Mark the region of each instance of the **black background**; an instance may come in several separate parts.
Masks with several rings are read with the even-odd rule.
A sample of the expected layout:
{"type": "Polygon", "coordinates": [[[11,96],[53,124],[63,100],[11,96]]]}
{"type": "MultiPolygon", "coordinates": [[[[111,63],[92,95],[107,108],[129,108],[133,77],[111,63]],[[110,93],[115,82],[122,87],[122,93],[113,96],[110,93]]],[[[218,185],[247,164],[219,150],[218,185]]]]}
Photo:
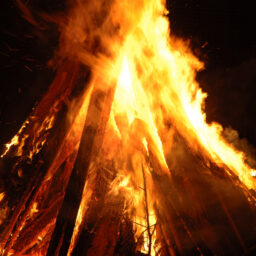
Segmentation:
{"type": "MultiPolygon", "coordinates": [[[[201,87],[209,94],[206,103],[207,120],[220,122],[224,127],[232,127],[238,131],[241,138],[247,138],[252,145],[256,146],[256,119],[255,115],[256,103],[255,97],[256,75],[256,44],[254,11],[252,1],[232,0],[169,0],[166,5],[170,12],[171,32],[176,35],[190,41],[192,50],[199,58],[205,62],[205,70],[199,73],[197,78],[201,87]]],[[[0,92],[0,147],[10,139],[18,130],[23,122],[46,91],[54,76],[54,71],[47,67],[47,63],[53,55],[58,43],[58,32],[56,26],[40,22],[40,29],[35,27],[24,19],[15,1],[5,0],[1,2],[0,31],[0,77],[1,81],[0,92]]],[[[36,14],[41,12],[52,13],[63,11],[65,7],[64,0],[29,0],[26,5],[36,14]]]]}

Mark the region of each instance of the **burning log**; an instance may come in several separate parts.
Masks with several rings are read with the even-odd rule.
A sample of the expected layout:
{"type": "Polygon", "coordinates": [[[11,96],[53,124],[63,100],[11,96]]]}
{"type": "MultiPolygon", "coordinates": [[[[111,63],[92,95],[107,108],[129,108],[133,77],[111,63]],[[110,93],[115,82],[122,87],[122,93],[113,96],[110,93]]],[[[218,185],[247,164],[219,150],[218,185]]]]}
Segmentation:
{"type": "Polygon", "coordinates": [[[111,88],[106,92],[99,89],[97,82],[96,82],[94,90],[92,94],[86,118],[76,161],[66,191],[63,204],[58,215],[54,232],[48,250],[47,255],[66,255],[68,252],[70,243],[75,225],[80,203],[85,182],[85,178],[90,164],[97,155],[102,143],[107,120],[110,112],[113,95],[113,88],[111,88]]]}
{"type": "MultiPolygon", "coordinates": [[[[63,162],[58,161],[58,165],[56,167],[56,155],[51,153],[57,149],[63,150],[63,142],[69,131],[70,127],[65,127],[62,132],[54,136],[52,140],[48,139],[47,146],[49,147],[41,152],[37,152],[36,158],[28,149],[33,150],[35,138],[33,142],[32,140],[32,145],[27,142],[29,146],[26,150],[28,156],[22,155],[18,161],[19,162],[14,165],[12,173],[21,170],[28,179],[24,181],[27,182],[27,189],[21,192],[23,195],[18,205],[5,226],[5,230],[1,233],[2,249],[6,255],[24,225],[32,206],[37,202],[37,198],[41,193],[45,193],[45,189],[42,190],[46,181],[53,175],[62,163],[63,162]],[[29,157],[31,155],[35,158],[30,161],[29,157]],[[35,168],[34,172],[30,172],[32,168],[35,168]],[[47,159],[47,161],[41,160],[39,159],[47,159]],[[8,240],[8,245],[5,244],[8,240]]],[[[66,77],[66,80],[56,78],[45,97],[35,110],[33,118],[34,122],[30,123],[26,129],[28,134],[31,134],[31,137],[36,138],[38,130],[34,127],[41,126],[44,122],[44,118],[47,118],[48,110],[54,101],[58,100],[59,104],[58,108],[60,119],[62,113],[61,108],[63,108],[63,103],[70,94],[71,92],[71,88],[77,85],[74,78],[78,74],[78,70],[76,66],[74,66],[73,75],[66,77]],[[60,87],[55,87],[57,82],[60,87]],[[61,92],[58,92],[58,88],[62,90],[61,92]],[[65,90],[62,88],[68,88],[65,90]]],[[[60,77],[65,77],[65,69],[73,67],[71,64],[66,66],[58,72],[60,77]]],[[[64,158],[60,161],[65,161],[68,155],[62,155],[64,158]]],[[[54,128],[58,130],[58,127],[54,128]]]]}
{"type": "MultiPolygon", "coordinates": [[[[16,230],[18,231],[21,224],[17,225],[17,220],[19,220],[20,224],[26,215],[27,210],[27,206],[32,203],[33,205],[33,199],[32,199],[35,195],[39,185],[42,181],[45,174],[46,167],[48,163],[44,164],[43,165],[43,161],[39,161],[40,157],[37,157],[36,160],[28,159],[34,154],[30,152],[36,150],[40,150],[35,145],[35,143],[43,143],[39,141],[44,138],[39,138],[40,134],[37,128],[43,125],[45,119],[47,119],[51,108],[54,102],[57,107],[58,105],[59,109],[62,103],[63,105],[63,101],[71,91],[71,89],[74,84],[74,77],[76,76],[77,70],[76,72],[77,67],[74,67],[74,73],[70,76],[65,79],[65,69],[69,67],[67,64],[59,73],[59,75],[50,87],[48,93],[42,100],[34,112],[32,118],[33,122],[29,123],[26,128],[26,133],[25,138],[28,137],[32,141],[27,149],[20,148],[17,152],[24,150],[27,154],[22,154],[18,161],[12,169],[12,173],[22,172],[28,179],[24,181],[28,184],[26,190],[18,192],[22,194],[22,198],[12,214],[10,219],[8,220],[9,224],[6,225],[5,230],[1,234],[1,241],[7,241],[15,225],[16,225],[16,230]],[[35,171],[32,174],[31,170],[31,166],[34,164],[35,171]],[[63,90],[63,87],[67,89],[63,90]],[[56,104],[56,100],[59,104],[56,104]],[[24,213],[24,207],[26,210],[24,213]]],[[[16,236],[12,237],[9,243],[12,244],[16,236]]],[[[0,243],[3,248],[5,247],[5,243],[0,243]]],[[[19,147],[23,147],[22,143],[19,147]]],[[[8,250],[5,250],[7,254],[8,250]]],[[[4,154],[8,153],[6,151],[4,154]]]]}

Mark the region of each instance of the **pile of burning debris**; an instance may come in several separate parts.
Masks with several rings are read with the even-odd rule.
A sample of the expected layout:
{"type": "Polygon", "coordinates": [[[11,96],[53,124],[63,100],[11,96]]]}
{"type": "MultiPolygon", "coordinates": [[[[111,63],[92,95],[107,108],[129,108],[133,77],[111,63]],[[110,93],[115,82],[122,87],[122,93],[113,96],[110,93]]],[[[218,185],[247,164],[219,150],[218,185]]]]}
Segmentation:
{"type": "Polygon", "coordinates": [[[228,145],[221,134],[222,128],[218,123],[207,124],[203,107],[206,94],[201,91],[195,79],[196,72],[204,65],[194,57],[182,40],[170,36],[169,25],[164,1],[157,0],[143,1],[97,1],[75,0],[63,18],[57,20],[61,31],[59,47],[52,62],[57,69],[55,78],[45,95],[11,141],[6,145],[1,157],[5,167],[2,178],[6,181],[0,194],[0,248],[2,255],[210,255],[240,255],[252,252],[256,242],[255,182],[254,178],[255,170],[248,165],[245,154],[228,145]]]}

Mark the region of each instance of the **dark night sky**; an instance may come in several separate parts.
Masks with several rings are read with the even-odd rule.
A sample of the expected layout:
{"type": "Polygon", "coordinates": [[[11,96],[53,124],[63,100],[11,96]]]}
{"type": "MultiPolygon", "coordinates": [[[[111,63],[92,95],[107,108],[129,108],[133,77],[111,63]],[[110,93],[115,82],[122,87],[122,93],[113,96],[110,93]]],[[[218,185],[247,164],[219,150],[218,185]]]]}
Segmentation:
{"type": "MultiPolygon", "coordinates": [[[[230,126],[239,131],[240,136],[248,139],[250,143],[256,146],[256,119],[255,115],[256,103],[255,97],[256,75],[256,55],[255,20],[251,1],[225,0],[169,0],[167,3],[170,14],[172,33],[191,41],[191,46],[195,54],[206,63],[206,69],[198,75],[198,79],[204,91],[208,92],[209,96],[206,103],[206,110],[209,121],[214,120],[219,122],[226,127],[230,126]],[[205,48],[200,47],[207,42],[205,48]]],[[[17,131],[34,106],[46,91],[55,73],[46,66],[47,61],[53,56],[53,52],[57,44],[58,34],[55,26],[45,26],[43,30],[38,30],[22,18],[14,0],[1,1],[0,44],[0,74],[1,78],[0,97],[0,145],[8,141],[17,131]]],[[[39,11],[52,12],[63,10],[64,0],[30,0],[29,4],[30,8],[39,11]]]]}

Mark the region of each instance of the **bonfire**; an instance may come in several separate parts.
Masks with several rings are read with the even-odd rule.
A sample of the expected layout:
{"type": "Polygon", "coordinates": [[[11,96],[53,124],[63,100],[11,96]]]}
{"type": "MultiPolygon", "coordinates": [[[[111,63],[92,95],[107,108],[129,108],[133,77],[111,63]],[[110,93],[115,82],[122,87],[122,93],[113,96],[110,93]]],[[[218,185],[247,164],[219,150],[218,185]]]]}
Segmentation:
{"type": "MultiPolygon", "coordinates": [[[[4,161],[16,157],[8,173],[23,185],[6,184],[4,191],[0,191],[0,233],[0,250],[3,256],[12,255],[159,255],[239,255],[249,252],[256,243],[255,216],[255,170],[248,163],[246,154],[228,144],[222,135],[223,127],[217,123],[207,123],[203,105],[207,94],[201,90],[195,78],[197,73],[204,65],[192,53],[187,42],[170,35],[168,13],[163,0],[98,1],[74,0],[62,19],[47,18],[58,23],[60,31],[59,46],[50,64],[56,68],[56,75],[45,95],[10,142],[6,144],[1,156],[4,161]]],[[[31,19],[29,12],[22,3],[18,2],[26,17],[31,19]]]]}

